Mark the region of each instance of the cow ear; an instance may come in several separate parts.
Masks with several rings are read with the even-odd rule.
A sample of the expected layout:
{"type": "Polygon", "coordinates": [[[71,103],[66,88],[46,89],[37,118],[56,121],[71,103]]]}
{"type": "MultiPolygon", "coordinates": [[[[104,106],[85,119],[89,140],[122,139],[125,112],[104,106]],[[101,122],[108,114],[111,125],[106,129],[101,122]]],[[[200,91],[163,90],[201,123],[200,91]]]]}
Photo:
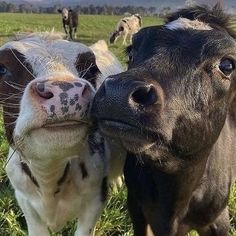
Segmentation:
{"type": "Polygon", "coordinates": [[[70,14],[73,10],[71,9],[69,9],[70,14]]]}
{"type": "Polygon", "coordinates": [[[58,9],[58,13],[62,13],[62,10],[60,9],[58,9]]]}

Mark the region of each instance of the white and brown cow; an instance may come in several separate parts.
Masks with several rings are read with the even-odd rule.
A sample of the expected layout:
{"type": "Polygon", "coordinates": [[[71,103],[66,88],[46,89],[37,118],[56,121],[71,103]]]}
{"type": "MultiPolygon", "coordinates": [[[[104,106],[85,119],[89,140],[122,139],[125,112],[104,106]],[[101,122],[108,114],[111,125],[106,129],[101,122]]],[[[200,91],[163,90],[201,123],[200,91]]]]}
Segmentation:
{"type": "Polygon", "coordinates": [[[14,41],[9,42],[0,47],[0,102],[3,108],[4,123],[10,147],[8,161],[6,168],[7,174],[14,188],[16,197],[27,221],[29,236],[50,236],[48,229],[58,231],[70,220],[78,218],[79,226],[75,232],[75,236],[87,236],[92,235],[95,224],[102,211],[107,192],[107,178],[109,169],[108,150],[104,140],[90,124],[87,114],[97,86],[106,75],[122,71],[121,65],[108,50],[103,41],[93,46],[93,51],[83,44],[66,41],[49,34],[43,35],[33,35],[14,41]],[[106,56],[112,59],[104,63],[103,60],[106,56]],[[96,64],[95,54],[98,59],[96,64]]]}
{"type": "Polygon", "coordinates": [[[126,40],[129,35],[129,40],[131,44],[132,40],[132,36],[139,31],[142,25],[142,19],[140,15],[138,14],[133,14],[135,15],[127,16],[123,17],[118,23],[116,27],[116,29],[112,34],[110,38],[110,43],[115,43],[117,39],[121,36],[123,36],[123,45],[125,45],[127,44],[126,40]]]}

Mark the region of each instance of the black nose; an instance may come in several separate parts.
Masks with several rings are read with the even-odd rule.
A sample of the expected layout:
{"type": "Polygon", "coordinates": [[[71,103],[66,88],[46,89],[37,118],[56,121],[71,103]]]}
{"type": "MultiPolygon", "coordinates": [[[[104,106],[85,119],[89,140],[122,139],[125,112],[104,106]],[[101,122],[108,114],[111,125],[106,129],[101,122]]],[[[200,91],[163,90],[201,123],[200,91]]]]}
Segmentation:
{"type": "Polygon", "coordinates": [[[158,92],[154,86],[150,84],[151,85],[146,85],[144,84],[137,87],[131,92],[130,97],[130,102],[132,102],[136,104],[145,106],[152,105],[158,102],[159,96],[158,97],[158,92]]]}

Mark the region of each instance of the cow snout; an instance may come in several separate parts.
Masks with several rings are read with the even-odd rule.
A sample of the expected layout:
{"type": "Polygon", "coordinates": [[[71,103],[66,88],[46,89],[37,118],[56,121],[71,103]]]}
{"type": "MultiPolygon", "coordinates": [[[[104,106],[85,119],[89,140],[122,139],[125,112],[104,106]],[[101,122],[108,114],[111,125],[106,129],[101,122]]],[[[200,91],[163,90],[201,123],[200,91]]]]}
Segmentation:
{"type": "Polygon", "coordinates": [[[135,107],[135,109],[143,107],[148,107],[152,105],[158,104],[159,105],[163,105],[164,96],[163,94],[163,90],[159,84],[152,84],[152,83],[135,80],[129,80],[125,81],[125,77],[124,79],[117,77],[115,78],[108,78],[100,88],[98,92],[98,96],[102,99],[109,101],[109,104],[113,103],[122,104],[121,106],[131,107],[135,107]]]}
{"type": "Polygon", "coordinates": [[[39,105],[47,114],[51,118],[62,118],[69,115],[76,115],[82,117],[87,113],[88,108],[91,101],[94,95],[93,89],[84,81],[80,81],[74,80],[69,82],[65,81],[53,81],[47,80],[45,81],[36,81],[32,83],[31,87],[33,94],[33,99],[36,106],[39,105]]]}
{"type": "MultiPolygon", "coordinates": [[[[63,82],[59,82],[59,84],[56,83],[56,86],[51,86],[55,84],[55,83],[42,82],[38,82],[32,85],[32,86],[38,96],[43,99],[47,100],[53,98],[54,96],[55,95],[61,92],[61,90],[64,92],[66,92],[72,88],[77,87],[79,88],[73,93],[80,95],[81,98],[86,99],[90,99],[93,92],[91,88],[86,84],[84,84],[77,82],[73,83],[63,82]],[[58,90],[59,88],[59,92],[58,90]]],[[[70,93],[71,92],[67,93],[70,94],[70,93]]]]}
{"type": "Polygon", "coordinates": [[[162,87],[157,83],[154,84],[149,82],[137,80],[132,77],[132,79],[129,75],[127,79],[122,77],[127,75],[125,73],[106,79],[97,92],[94,100],[91,112],[92,116],[98,119],[103,119],[124,121],[126,123],[131,123],[136,122],[133,120],[140,119],[144,115],[148,115],[152,109],[156,109],[158,113],[163,109],[164,105],[164,93],[162,87]]]}

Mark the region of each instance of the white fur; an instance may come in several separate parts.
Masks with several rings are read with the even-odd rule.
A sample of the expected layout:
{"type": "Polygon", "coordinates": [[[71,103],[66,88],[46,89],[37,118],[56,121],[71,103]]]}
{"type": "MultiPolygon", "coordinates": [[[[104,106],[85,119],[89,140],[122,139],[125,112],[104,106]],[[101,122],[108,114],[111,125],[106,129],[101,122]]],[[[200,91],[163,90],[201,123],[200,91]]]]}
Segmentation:
{"type": "MultiPolygon", "coordinates": [[[[116,30],[119,31],[120,27],[123,27],[125,29],[120,33],[119,37],[122,36],[123,36],[123,45],[126,45],[127,43],[126,39],[127,39],[128,35],[129,37],[130,44],[132,41],[132,36],[139,31],[141,27],[139,21],[139,17],[138,19],[137,15],[133,15],[125,17],[124,17],[119,21],[117,25],[116,30]],[[123,21],[125,20],[126,22],[123,21]]],[[[118,38],[118,36],[115,40],[115,43],[118,38]]]]}
{"type": "MultiPolygon", "coordinates": [[[[43,103],[39,103],[32,92],[32,85],[36,82],[40,82],[45,80],[52,81],[64,81],[71,82],[78,81],[82,84],[87,84],[93,93],[95,92],[90,83],[79,76],[74,64],[75,64],[78,54],[92,50],[95,52],[98,67],[103,73],[98,84],[102,82],[105,76],[118,73],[122,71],[121,65],[103,42],[91,46],[91,49],[80,43],[69,42],[49,35],[44,36],[31,35],[18,41],[14,41],[7,43],[0,48],[2,50],[7,48],[16,49],[23,54],[33,70],[35,79],[29,83],[25,89],[20,106],[20,111],[14,132],[14,143],[9,150],[8,161],[6,168],[7,174],[15,190],[15,194],[19,204],[25,216],[28,227],[28,232],[30,236],[50,236],[47,227],[54,231],[58,231],[69,221],[78,217],[78,227],[75,233],[76,236],[91,236],[96,222],[100,215],[104,204],[101,200],[101,187],[103,178],[108,175],[111,160],[109,154],[111,145],[105,144],[105,157],[100,157],[99,152],[91,153],[88,146],[88,125],[85,123],[71,128],[57,129],[53,128],[49,129],[42,128],[48,118],[49,111],[45,108],[43,103]],[[39,184],[39,189],[21,169],[21,161],[26,162],[32,174],[39,184]],[[60,190],[57,194],[58,188],[58,181],[62,176],[68,163],[70,163],[70,168],[65,182],[59,186],[60,190]],[[79,166],[82,161],[85,165],[88,173],[87,177],[83,179],[79,166]]],[[[71,116],[73,121],[80,121],[82,112],[74,112],[71,116]]],[[[117,153],[120,161],[117,168],[121,169],[124,154],[118,150],[117,153]]],[[[59,96],[56,92],[52,101],[58,102],[59,96]]],[[[72,89],[68,94],[74,94],[77,92],[72,89]]],[[[97,132],[96,139],[102,139],[97,132]]],[[[63,115],[58,111],[57,116],[59,117],[63,115]]],[[[88,101],[81,103],[86,105],[88,101]]]]}
{"type": "Polygon", "coordinates": [[[176,20],[170,22],[165,25],[166,27],[167,28],[171,30],[186,29],[191,28],[189,29],[200,30],[212,30],[212,28],[206,23],[202,22],[198,20],[188,20],[190,19],[180,17],[176,20]]]}
{"type": "MultiPolygon", "coordinates": [[[[96,63],[101,72],[102,76],[106,78],[107,77],[110,75],[115,74],[121,73],[123,70],[123,69],[120,63],[111,51],[108,50],[108,47],[105,41],[103,40],[99,40],[98,42],[90,46],[90,47],[94,53],[96,58],[96,63]]],[[[99,85],[98,83],[99,86],[103,80],[104,79],[102,79],[98,81],[99,85]]]]}
{"type": "Polygon", "coordinates": [[[67,20],[68,18],[69,13],[68,9],[64,8],[62,10],[62,15],[63,19],[67,20]]]}

